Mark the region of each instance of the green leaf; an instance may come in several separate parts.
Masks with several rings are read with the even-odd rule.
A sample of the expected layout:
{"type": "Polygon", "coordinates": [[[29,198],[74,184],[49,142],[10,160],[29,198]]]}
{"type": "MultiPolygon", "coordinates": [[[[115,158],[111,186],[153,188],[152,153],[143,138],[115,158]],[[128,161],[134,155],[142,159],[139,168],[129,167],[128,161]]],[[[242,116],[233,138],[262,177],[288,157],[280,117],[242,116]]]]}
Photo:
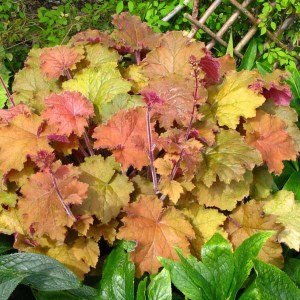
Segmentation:
{"type": "Polygon", "coordinates": [[[290,278],[282,271],[276,267],[258,260],[254,259],[253,261],[255,269],[257,276],[255,283],[263,299],[269,300],[267,299],[290,300],[300,300],[300,291],[290,278]]]}
{"type": "Polygon", "coordinates": [[[257,55],[257,43],[256,39],[252,39],[245,53],[238,70],[240,70],[239,71],[244,69],[247,70],[252,70],[254,66],[256,57],[257,55]]]}
{"type": "Polygon", "coordinates": [[[216,299],[225,299],[229,293],[230,288],[234,277],[234,259],[233,255],[229,241],[217,233],[202,247],[201,252],[202,261],[205,266],[210,270],[211,274],[213,274],[211,283],[215,288],[216,299]]]}
{"type": "Polygon", "coordinates": [[[235,268],[234,279],[233,283],[231,287],[231,297],[235,297],[237,293],[249,275],[252,268],[253,268],[253,264],[252,259],[256,258],[259,252],[264,244],[267,240],[269,238],[275,233],[271,231],[266,231],[264,232],[260,232],[253,235],[247,239],[238,247],[234,253],[234,262],[235,268]]]}
{"type": "Polygon", "coordinates": [[[260,300],[262,299],[258,289],[257,288],[254,282],[243,292],[243,293],[240,298],[237,299],[242,300],[260,300]]]}
{"type": "Polygon", "coordinates": [[[128,9],[130,13],[132,13],[134,9],[134,2],[132,1],[128,1],[128,9]]]}
{"type": "Polygon", "coordinates": [[[256,67],[259,72],[264,75],[265,74],[270,73],[272,72],[272,68],[271,70],[270,67],[265,64],[259,62],[255,62],[256,67]]]}
{"type": "Polygon", "coordinates": [[[154,277],[151,281],[147,289],[148,295],[147,299],[150,300],[172,300],[172,299],[171,278],[169,272],[165,269],[164,269],[154,277]]]}
{"type": "Polygon", "coordinates": [[[300,289],[300,259],[290,258],[289,259],[285,261],[284,270],[300,289]]]}
{"type": "Polygon", "coordinates": [[[299,186],[300,178],[300,172],[296,172],[292,173],[288,180],[286,182],[283,187],[284,190],[291,191],[295,194],[295,199],[299,201],[298,202],[300,201],[300,184],[299,186]]]}
{"type": "Polygon", "coordinates": [[[233,49],[234,51],[233,46],[233,39],[232,32],[231,30],[230,37],[227,48],[226,53],[230,55],[232,58],[233,56],[233,52],[234,54],[233,49]]]}
{"type": "Polygon", "coordinates": [[[0,272],[8,271],[13,272],[18,276],[24,276],[23,284],[32,286],[32,287],[42,291],[48,291],[61,290],[76,289],[80,287],[80,282],[75,275],[60,263],[57,261],[45,255],[29,253],[16,253],[7,255],[0,256],[0,272]]]}
{"type": "Polygon", "coordinates": [[[292,163],[288,161],[285,161],[284,163],[284,167],[283,171],[280,176],[274,176],[274,180],[278,188],[278,189],[282,189],[285,184],[293,173],[297,171],[292,163]]]}
{"type": "Polygon", "coordinates": [[[8,299],[11,294],[15,289],[23,280],[27,275],[25,274],[19,274],[10,270],[0,270],[0,300],[4,300],[8,299]]]}
{"type": "Polygon", "coordinates": [[[124,5],[123,1],[119,1],[117,4],[116,9],[116,13],[119,14],[123,11],[124,7],[124,5]]]}
{"type": "Polygon", "coordinates": [[[193,267],[188,264],[179,263],[172,260],[167,259],[163,258],[159,258],[159,260],[164,267],[170,272],[172,282],[188,299],[195,300],[203,299],[203,292],[199,286],[198,282],[201,280],[202,275],[199,273],[199,277],[196,271],[193,272],[192,269],[193,267]]]}
{"type": "Polygon", "coordinates": [[[293,69],[291,77],[287,79],[287,81],[291,88],[294,98],[299,99],[300,99],[300,71],[296,69],[293,69]]]}
{"type": "Polygon", "coordinates": [[[276,24],[276,23],[272,21],[270,25],[273,30],[276,30],[277,25],[276,24]]]}
{"type": "Polygon", "coordinates": [[[148,277],[145,277],[144,279],[139,282],[137,290],[136,299],[137,300],[142,300],[146,299],[146,290],[148,277]]]}
{"type": "Polygon", "coordinates": [[[133,263],[129,259],[129,253],[125,252],[125,247],[124,243],[120,243],[120,245],[114,248],[106,260],[103,269],[103,275],[102,279],[100,283],[100,297],[96,299],[106,300],[129,300],[134,299],[134,278],[135,268],[133,263]]]}
{"type": "Polygon", "coordinates": [[[82,286],[81,288],[73,290],[63,291],[46,292],[44,291],[32,291],[36,299],[37,300],[54,300],[52,299],[59,300],[93,300],[97,297],[97,293],[96,290],[88,286],[82,286]]]}

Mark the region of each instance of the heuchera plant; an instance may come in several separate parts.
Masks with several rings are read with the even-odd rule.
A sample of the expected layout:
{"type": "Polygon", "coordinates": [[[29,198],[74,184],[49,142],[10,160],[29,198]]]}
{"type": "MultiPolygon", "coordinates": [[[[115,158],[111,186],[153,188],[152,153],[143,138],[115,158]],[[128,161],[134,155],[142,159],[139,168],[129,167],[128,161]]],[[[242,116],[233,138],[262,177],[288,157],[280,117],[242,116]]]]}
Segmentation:
{"type": "Polygon", "coordinates": [[[273,183],[271,173],[278,174],[282,173],[284,160],[296,159],[300,148],[300,133],[296,125],[297,113],[288,106],[292,95],[284,79],[289,75],[278,70],[264,76],[254,71],[235,72],[235,61],[228,56],[213,58],[203,43],[188,39],[182,32],[155,33],[137,17],[123,13],[112,18],[116,28],[111,34],[90,30],[75,35],[67,45],[31,50],[23,68],[15,77],[11,95],[7,89],[8,108],[0,111],[0,170],[2,174],[1,194],[0,231],[15,236],[14,247],[20,251],[42,253],[54,258],[66,265],[81,278],[96,266],[100,253],[98,242],[102,238],[111,246],[116,239],[135,240],[137,245],[130,257],[136,265],[136,275],[140,276],[145,272],[156,273],[161,265],[156,256],[178,260],[175,247],[180,248],[184,255],[190,253],[198,256],[200,247],[217,232],[230,240],[235,249],[248,237],[263,230],[274,230],[274,234],[267,242],[258,257],[280,267],[283,261],[280,241],[298,251],[300,243],[299,207],[292,192],[284,191],[271,195],[273,183]]]}

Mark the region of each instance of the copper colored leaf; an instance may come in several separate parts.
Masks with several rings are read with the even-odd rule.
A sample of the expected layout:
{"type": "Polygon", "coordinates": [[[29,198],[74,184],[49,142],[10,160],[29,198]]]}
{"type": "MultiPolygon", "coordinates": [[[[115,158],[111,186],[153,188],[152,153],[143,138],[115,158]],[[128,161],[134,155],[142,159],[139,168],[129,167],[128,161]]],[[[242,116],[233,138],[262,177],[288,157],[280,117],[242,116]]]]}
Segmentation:
{"type": "Polygon", "coordinates": [[[22,114],[28,116],[31,114],[30,110],[26,105],[22,104],[19,104],[15,106],[7,109],[0,109],[0,125],[6,125],[15,117],[22,114]]]}
{"type": "MultiPolygon", "coordinates": [[[[184,78],[180,75],[173,75],[168,77],[154,79],[150,81],[148,87],[142,91],[153,91],[164,101],[163,106],[158,104],[152,106],[152,112],[158,115],[158,119],[161,127],[168,128],[172,127],[175,120],[179,124],[187,127],[189,123],[193,109],[193,105],[194,99],[193,100],[194,80],[191,78],[184,78]]],[[[199,87],[197,96],[198,104],[202,103],[206,100],[207,94],[206,89],[199,87]]]]}
{"type": "Polygon", "coordinates": [[[46,119],[49,124],[54,126],[57,130],[56,134],[65,135],[69,135],[74,132],[76,135],[81,136],[85,130],[85,128],[88,124],[87,119],[93,115],[93,107],[92,103],[87,100],[84,96],[77,92],[69,92],[67,91],[60,94],[52,94],[47,98],[44,101],[47,107],[44,111],[42,115],[44,119],[46,119]]]}
{"type": "Polygon", "coordinates": [[[123,169],[127,169],[131,165],[139,169],[140,169],[144,166],[149,164],[149,160],[146,151],[148,143],[147,136],[145,112],[145,108],[137,108],[135,109],[131,109],[127,111],[123,110],[114,115],[106,125],[97,126],[92,137],[96,139],[95,146],[97,148],[109,148],[118,162],[122,164],[123,169]]]}
{"type": "MultiPolygon", "coordinates": [[[[38,172],[30,177],[27,183],[20,189],[23,196],[18,202],[19,210],[27,229],[32,228],[36,236],[48,235],[52,239],[61,241],[65,239],[66,227],[71,227],[74,222],[74,220],[68,215],[63,206],[53,183],[53,180],[50,174],[46,172],[38,172]]],[[[54,174],[56,179],[58,188],[65,204],[65,205],[76,204],[81,204],[84,198],[86,198],[88,185],[78,181],[78,172],[73,170],[71,166],[60,166],[54,174]]]]}
{"type": "Polygon", "coordinates": [[[234,58],[229,55],[231,54],[227,54],[223,56],[218,58],[217,59],[220,64],[220,72],[222,76],[231,71],[235,70],[236,68],[236,62],[234,58]]]}
{"type": "Polygon", "coordinates": [[[90,227],[93,223],[94,220],[92,216],[88,215],[82,215],[76,217],[76,220],[72,227],[74,229],[80,234],[86,236],[88,231],[90,227]]]}
{"type": "Polygon", "coordinates": [[[27,155],[36,155],[41,150],[52,151],[51,147],[49,146],[46,134],[48,132],[40,132],[42,120],[39,116],[35,115],[27,116],[23,115],[19,115],[12,120],[8,125],[0,128],[0,170],[7,172],[13,169],[20,171],[22,170],[27,159],[27,155]]]}
{"type": "Polygon", "coordinates": [[[237,132],[233,130],[226,130],[222,129],[216,137],[216,142],[213,147],[209,147],[203,155],[203,160],[199,168],[198,179],[201,179],[207,187],[210,187],[217,178],[228,185],[232,180],[238,181],[242,180],[246,170],[252,170],[255,165],[259,165],[263,162],[258,151],[247,145],[242,136],[237,132]]]}
{"type": "Polygon", "coordinates": [[[129,195],[133,190],[133,186],[125,175],[120,174],[120,168],[118,163],[111,156],[105,159],[101,156],[94,156],[85,159],[85,162],[81,164],[79,168],[81,172],[79,179],[89,185],[87,198],[77,211],[94,215],[106,225],[110,220],[118,215],[122,207],[128,204],[130,198],[129,195]]]}
{"type": "Polygon", "coordinates": [[[113,19],[112,23],[118,28],[113,31],[112,36],[116,39],[118,48],[122,47],[121,50],[125,49],[125,52],[130,52],[132,53],[137,50],[148,49],[150,50],[154,48],[159,44],[160,34],[156,33],[149,27],[147,23],[141,21],[140,17],[130,15],[127,11],[122,13],[113,15],[113,19]]]}
{"type": "Polygon", "coordinates": [[[282,120],[275,116],[270,115],[262,111],[258,111],[256,117],[249,120],[243,125],[246,131],[246,140],[248,144],[254,147],[259,150],[261,154],[263,159],[268,165],[269,172],[273,172],[278,175],[282,172],[284,166],[283,164],[283,160],[295,160],[297,152],[296,153],[294,143],[292,139],[285,130],[286,125],[282,120]]]}
{"type": "Polygon", "coordinates": [[[191,77],[192,68],[189,62],[191,54],[192,55],[196,56],[196,59],[200,59],[205,56],[204,45],[203,43],[193,41],[186,37],[184,37],[182,32],[169,32],[164,35],[161,40],[160,46],[156,48],[149,53],[143,61],[143,73],[146,77],[151,78],[155,78],[159,77],[168,76],[172,74],[177,74],[183,77],[191,77]]]}
{"type": "Polygon", "coordinates": [[[156,273],[160,266],[157,256],[179,260],[174,248],[178,246],[185,254],[189,253],[189,245],[188,238],[193,238],[195,235],[189,222],[185,220],[182,214],[172,206],[163,210],[163,202],[154,196],[141,196],[138,201],[131,204],[124,209],[127,215],[122,220],[124,226],[120,228],[117,238],[121,239],[132,240],[136,241],[137,245],[135,249],[131,254],[131,258],[135,262],[137,275],[140,276],[145,272],[156,273]]]}
{"type": "Polygon", "coordinates": [[[83,44],[95,44],[100,43],[107,46],[111,46],[114,44],[109,34],[105,32],[100,32],[99,30],[95,30],[87,29],[89,30],[79,32],[73,36],[72,37],[69,42],[70,45],[83,44]]]}
{"type": "MultiPolygon", "coordinates": [[[[279,231],[282,230],[282,226],[276,224],[276,217],[271,215],[270,216],[264,215],[263,211],[264,201],[251,200],[251,201],[236,208],[230,216],[225,225],[225,230],[229,233],[229,238],[235,249],[246,239],[258,232],[269,230],[279,231]]],[[[276,241],[277,237],[276,231],[274,234],[265,244],[257,257],[265,261],[281,267],[283,263],[282,250],[281,245],[276,241]]]]}
{"type": "Polygon", "coordinates": [[[84,50],[81,48],[71,48],[67,46],[57,46],[52,48],[45,48],[40,56],[41,64],[41,69],[44,74],[50,79],[54,79],[58,78],[62,75],[66,75],[66,71],[76,69],[76,63],[83,59],[83,54],[84,50]]]}

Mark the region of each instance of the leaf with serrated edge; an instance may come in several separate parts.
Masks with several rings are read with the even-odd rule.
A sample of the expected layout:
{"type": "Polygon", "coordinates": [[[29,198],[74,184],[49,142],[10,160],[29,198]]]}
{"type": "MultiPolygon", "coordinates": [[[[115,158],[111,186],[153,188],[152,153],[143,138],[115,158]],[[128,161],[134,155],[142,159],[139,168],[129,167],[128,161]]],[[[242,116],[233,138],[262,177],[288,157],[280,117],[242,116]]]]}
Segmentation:
{"type": "Polygon", "coordinates": [[[109,157],[105,159],[101,156],[94,156],[85,159],[85,162],[80,165],[79,170],[82,172],[79,178],[81,182],[88,184],[88,194],[87,198],[80,207],[74,210],[78,213],[81,212],[95,215],[102,222],[106,224],[113,218],[117,216],[122,208],[128,203],[130,198],[129,195],[133,190],[133,186],[125,175],[120,174],[120,169],[119,164],[116,163],[113,157],[109,157]]]}
{"type": "Polygon", "coordinates": [[[283,262],[282,251],[281,245],[276,241],[277,237],[277,232],[282,230],[284,228],[280,225],[276,224],[276,217],[271,215],[270,216],[264,215],[263,210],[264,202],[262,201],[251,200],[251,201],[244,204],[235,209],[229,217],[225,224],[225,230],[228,232],[229,238],[235,249],[246,239],[256,233],[267,230],[274,230],[275,234],[268,240],[262,248],[258,256],[261,259],[265,261],[281,267],[283,262]]]}
{"type": "Polygon", "coordinates": [[[192,227],[184,218],[181,212],[172,207],[163,209],[163,202],[154,196],[140,196],[137,202],[132,203],[124,209],[127,215],[122,220],[124,226],[120,228],[117,236],[119,239],[132,240],[136,241],[137,246],[131,254],[132,259],[136,265],[136,272],[139,277],[145,272],[156,273],[160,266],[157,256],[160,256],[173,259],[178,260],[174,247],[179,247],[185,253],[189,253],[189,247],[188,238],[193,238],[194,234],[192,227]]]}
{"type": "Polygon", "coordinates": [[[281,223],[285,228],[279,233],[278,238],[279,242],[286,243],[289,247],[298,251],[300,250],[300,205],[295,200],[294,193],[289,191],[281,190],[274,195],[269,197],[263,209],[266,214],[276,215],[276,223],[281,223]]]}
{"type": "Polygon", "coordinates": [[[239,123],[240,117],[249,118],[256,116],[256,109],[264,103],[265,99],[264,97],[248,87],[254,83],[255,83],[258,77],[258,73],[251,71],[245,71],[247,70],[239,72],[229,72],[224,81],[217,89],[209,93],[209,102],[220,126],[227,126],[232,129],[235,129],[239,123]]]}
{"type": "Polygon", "coordinates": [[[228,185],[232,180],[238,181],[242,180],[246,170],[252,170],[255,165],[260,165],[262,162],[260,154],[251,147],[247,145],[242,136],[237,132],[233,130],[226,130],[222,129],[216,136],[216,143],[211,147],[207,148],[207,149],[203,156],[203,160],[200,164],[198,178],[202,180],[208,188],[216,181],[217,177],[228,185]]]}

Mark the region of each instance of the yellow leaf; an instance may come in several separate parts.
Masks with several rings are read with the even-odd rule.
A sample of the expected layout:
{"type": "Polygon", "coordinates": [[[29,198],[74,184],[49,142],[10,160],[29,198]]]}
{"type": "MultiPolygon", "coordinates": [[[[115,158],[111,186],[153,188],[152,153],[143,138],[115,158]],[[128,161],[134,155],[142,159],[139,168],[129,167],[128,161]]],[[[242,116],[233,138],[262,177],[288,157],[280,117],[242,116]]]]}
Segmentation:
{"type": "Polygon", "coordinates": [[[261,165],[262,160],[259,152],[246,144],[242,136],[237,132],[233,130],[228,130],[222,129],[216,136],[216,142],[213,147],[209,147],[203,155],[203,161],[200,163],[199,172],[196,176],[198,180],[201,179],[208,188],[218,179],[228,185],[232,180],[238,181],[242,180],[246,170],[252,170],[255,165],[261,165]]]}
{"type": "Polygon", "coordinates": [[[226,219],[226,215],[219,213],[217,209],[208,209],[201,205],[194,203],[186,206],[181,210],[187,217],[192,225],[196,235],[196,239],[191,241],[192,248],[194,253],[199,258],[201,246],[205,243],[217,232],[227,238],[227,234],[222,227],[226,219]]]}
{"type": "Polygon", "coordinates": [[[141,71],[142,67],[142,65],[130,65],[130,66],[126,68],[124,74],[123,73],[124,78],[129,80],[132,84],[132,91],[136,94],[138,94],[143,88],[147,86],[148,79],[144,76],[143,75],[141,71]]]}
{"type": "Polygon", "coordinates": [[[194,194],[196,193],[199,204],[204,205],[208,207],[216,207],[222,210],[226,210],[230,211],[234,209],[239,201],[243,200],[243,198],[249,195],[250,182],[251,184],[253,176],[251,172],[247,171],[244,176],[244,179],[238,182],[234,181],[233,180],[230,184],[226,184],[218,180],[209,187],[204,184],[200,182],[196,183],[197,188],[194,194]]]}
{"type": "Polygon", "coordinates": [[[271,214],[277,216],[276,223],[280,223],[284,226],[284,230],[280,232],[278,237],[279,241],[286,244],[291,248],[299,252],[300,246],[300,205],[295,200],[293,192],[282,190],[273,195],[269,197],[267,202],[264,207],[264,213],[271,214]]]}
{"type": "Polygon", "coordinates": [[[220,126],[227,126],[232,129],[236,128],[240,121],[240,117],[248,118],[255,117],[257,108],[263,104],[265,100],[264,96],[257,93],[254,89],[250,89],[249,86],[257,81],[259,75],[257,72],[244,70],[245,71],[237,72],[233,71],[228,73],[223,83],[218,88],[218,90],[210,93],[209,101],[212,105],[212,109],[217,119],[220,126]]]}
{"type": "Polygon", "coordinates": [[[100,254],[100,250],[97,242],[91,239],[90,239],[83,237],[79,237],[75,242],[72,247],[72,252],[73,250],[74,255],[78,260],[79,261],[83,260],[86,264],[92,267],[95,267],[98,261],[98,258],[100,254]]]}
{"type": "Polygon", "coordinates": [[[163,176],[170,176],[171,172],[173,168],[173,164],[170,160],[162,159],[164,158],[159,158],[155,160],[154,165],[157,170],[157,173],[163,176]]]}
{"type": "Polygon", "coordinates": [[[180,183],[174,180],[170,180],[169,177],[162,177],[159,187],[160,192],[164,194],[169,196],[170,199],[175,205],[180,197],[180,193],[181,194],[184,192],[182,187],[180,183]]]}
{"type": "Polygon", "coordinates": [[[113,63],[115,67],[117,67],[117,63],[120,57],[120,56],[117,51],[113,49],[97,43],[98,44],[90,44],[85,46],[86,54],[86,58],[89,62],[89,66],[97,67],[98,66],[105,63],[113,63]]]}
{"type": "Polygon", "coordinates": [[[120,167],[111,156],[105,159],[101,155],[90,157],[85,159],[85,162],[80,165],[79,169],[81,172],[80,181],[87,183],[89,185],[87,198],[83,203],[76,211],[77,213],[92,214],[96,216],[101,222],[106,224],[113,218],[117,216],[122,208],[129,202],[129,196],[133,189],[133,184],[129,182],[127,177],[119,173],[120,167]]]}

